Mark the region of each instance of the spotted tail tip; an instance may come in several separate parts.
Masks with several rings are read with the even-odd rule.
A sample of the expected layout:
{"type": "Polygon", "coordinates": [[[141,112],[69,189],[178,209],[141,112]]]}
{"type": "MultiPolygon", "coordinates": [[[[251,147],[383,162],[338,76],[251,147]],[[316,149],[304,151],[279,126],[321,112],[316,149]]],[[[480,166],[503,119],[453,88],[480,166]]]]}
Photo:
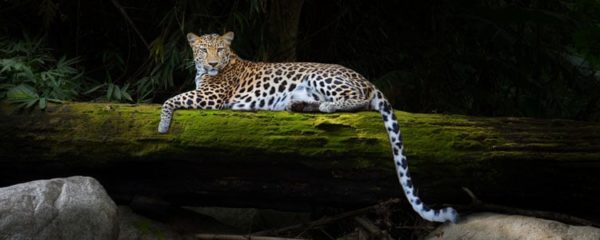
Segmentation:
{"type": "Polygon", "coordinates": [[[447,221],[448,221],[454,224],[456,224],[459,220],[460,217],[459,216],[458,212],[454,209],[450,207],[446,207],[442,212],[448,213],[446,222],[447,221]]]}
{"type": "Polygon", "coordinates": [[[459,216],[456,210],[450,207],[439,209],[430,209],[426,207],[421,211],[417,210],[417,212],[423,219],[434,222],[443,222],[441,223],[450,222],[455,223],[459,220],[459,216]]]}

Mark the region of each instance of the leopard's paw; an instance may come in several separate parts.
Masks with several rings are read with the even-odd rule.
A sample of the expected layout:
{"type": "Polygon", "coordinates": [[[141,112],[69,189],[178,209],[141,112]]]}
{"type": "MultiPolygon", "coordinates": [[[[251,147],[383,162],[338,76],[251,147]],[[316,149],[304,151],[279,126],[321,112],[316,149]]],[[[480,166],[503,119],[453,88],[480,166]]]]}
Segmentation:
{"type": "Polygon", "coordinates": [[[158,128],[158,132],[163,134],[168,132],[169,128],[169,126],[170,122],[166,121],[162,121],[161,119],[161,123],[160,121],[158,128]]]}

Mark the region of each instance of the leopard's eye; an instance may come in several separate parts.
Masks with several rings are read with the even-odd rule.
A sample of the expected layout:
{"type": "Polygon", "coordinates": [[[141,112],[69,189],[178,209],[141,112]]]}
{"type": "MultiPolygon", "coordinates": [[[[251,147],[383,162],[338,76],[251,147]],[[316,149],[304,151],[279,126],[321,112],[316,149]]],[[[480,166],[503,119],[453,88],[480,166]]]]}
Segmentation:
{"type": "Polygon", "coordinates": [[[201,51],[206,53],[207,52],[207,48],[200,48],[201,51]]]}
{"type": "Polygon", "coordinates": [[[225,49],[223,47],[219,47],[217,50],[219,52],[221,52],[225,49]]]}

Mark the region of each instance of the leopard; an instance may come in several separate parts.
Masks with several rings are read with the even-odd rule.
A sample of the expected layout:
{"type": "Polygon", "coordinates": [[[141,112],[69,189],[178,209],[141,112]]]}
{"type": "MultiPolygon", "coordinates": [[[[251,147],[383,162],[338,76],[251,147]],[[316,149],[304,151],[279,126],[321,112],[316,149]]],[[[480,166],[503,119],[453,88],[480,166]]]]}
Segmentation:
{"type": "Polygon", "coordinates": [[[193,53],[193,59],[196,69],[196,89],[179,94],[166,100],[162,106],[158,133],[167,133],[176,109],[229,109],[237,111],[279,111],[325,113],[367,111],[371,110],[379,112],[389,137],[397,176],[405,196],[416,213],[426,220],[434,222],[456,222],[459,216],[456,210],[451,207],[436,209],[430,208],[418,197],[409,172],[407,159],[404,153],[403,141],[398,121],[393,108],[382,92],[358,72],[340,65],[308,62],[256,62],[242,59],[232,50],[231,45],[234,38],[234,32],[227,32],[221,35],[215,33],[199,35],[189,32],[186,37],[193,53]]]}

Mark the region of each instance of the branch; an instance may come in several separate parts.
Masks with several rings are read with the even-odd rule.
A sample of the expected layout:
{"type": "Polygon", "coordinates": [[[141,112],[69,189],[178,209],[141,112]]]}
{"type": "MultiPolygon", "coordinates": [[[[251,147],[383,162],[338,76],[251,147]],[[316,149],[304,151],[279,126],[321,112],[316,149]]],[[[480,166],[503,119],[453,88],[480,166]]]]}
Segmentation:
{"type": "Polygon", "coordinates": [[[118,0],[111,0],[111,1],[116,8],[118,9],[122,16],[123,16],[130,26],[136,33],[147,49],[150,49],[150,47],[148,43],[133,22],[129,17],[125,10],[117,1],[118,0]]]}

